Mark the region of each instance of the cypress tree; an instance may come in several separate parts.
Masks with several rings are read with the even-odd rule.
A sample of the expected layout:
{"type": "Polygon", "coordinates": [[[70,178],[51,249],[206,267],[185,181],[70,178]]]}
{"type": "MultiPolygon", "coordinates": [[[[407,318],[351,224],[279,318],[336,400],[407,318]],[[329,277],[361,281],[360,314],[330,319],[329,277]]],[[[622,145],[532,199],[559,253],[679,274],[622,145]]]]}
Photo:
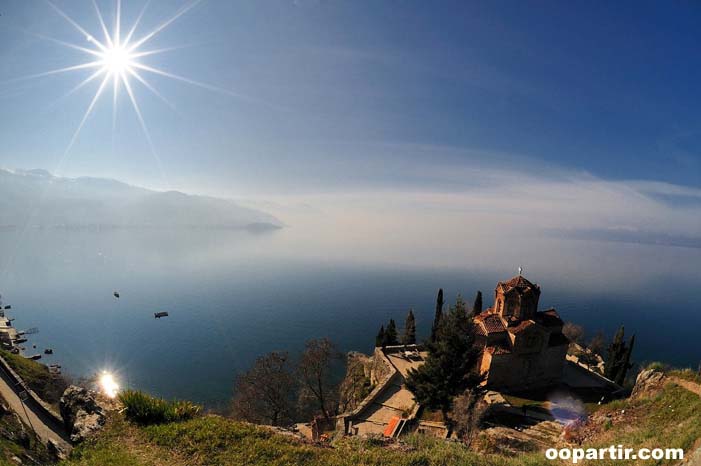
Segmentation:
{"type": "Polygon", "coordinates": [[[481,291],[477,291],[472,310],[472,315],[473,317],[478,315],[482,312],[483,308],[482,292],[481,291]]]}
{"type": "Polygon", "coordinates": [[[416,344],[416,325],[415,318],[413,313],[413,309],[410,309],[407,316],[405,323],[405,329],[402,341],[403,344],[416,344]]]}
{"type": "Polygon", "coordinates": [[[632,366],[631,362],[632,353],[635,342],[635,335],[632,336],[627,344],[625,341],[624,327],[622,325],[615,335],[613,341],[609,347],[608,352],[604,375],[619,385],[624,383],[627,372],[632,366]]]}
{"type": "Polygon", "coordinates": [[[442,287],[438,291],[436,303],[435,314],[433,323],[431,331],[430,341],[434,342],[436,339],[438,330],[442,317],[442,311],[444,303],[442,287]]]}
{"type": "Polygon", "coordinates": [[[460,294],[456,297],[456,303],[454,308],[450,311],[455,313],[456,322],[463,331],[467,331],[467,330],[470,325],[470,319],[468,318],[467,307],[464,300],[460,294]]]}
{"type": "Polygon", "coordinates": [[[390,346],[398,344],[398,335],[395,321],[391,318],[385,332],[385,340],[384,338],[385,344],[382,346],[390,346]]]}
{"type": "Polygon", "coordinates": [[[630,339],[625,349],[625,355],[618,369],[615,380],[614,380],[618,385],[623,386],[626,376],[628,369],[632,368],[631,359],[632,353],[635,341],[635,334],[630,339]]]}
{"type": "Polygon", "coordinates": [[[384,325],[382,325],[376,337],[375,345],[376,347],[380,347],[384,346],[385,334],[385,332],[384,325]]]}
{"type": "Polygon", "coordinates": [[[456,306],[444,315],[438,330],[435,342],[427,342],[428,356],[424,364],[416,369],[411,369],[406,380],[406,385],[413,394],[417,402],[429,409],[440,410],[448,423],[448,414],[453,402],[453,398],[466,390],[478,387],[482,379],[474,370],[478,363],[480,352],[474,345],[475,337],[473,327],[469,326],[466,332],[461,328],[465,319],[459,315],[456,306]]]}

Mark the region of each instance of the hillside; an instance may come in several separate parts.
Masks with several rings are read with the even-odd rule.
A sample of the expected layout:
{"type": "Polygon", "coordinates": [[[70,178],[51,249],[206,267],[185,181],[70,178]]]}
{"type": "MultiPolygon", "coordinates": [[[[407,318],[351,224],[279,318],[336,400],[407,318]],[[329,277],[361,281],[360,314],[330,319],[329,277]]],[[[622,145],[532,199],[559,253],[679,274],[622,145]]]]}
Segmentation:
{"type": "MultiPolygon", "coordinates": [[[[571,464],[546,459],[541,450],[508,455],[489,453],[489,447],[482,438],[477,441],[478,454],[457,442],[448,442],[413,433],[399,441],[364,440],[357,437],[341,438],[322,445],[303,440],[287,431],[244,423],[215,415],[204,415],[186,421],[144,426],[137,425],[126,420],[123,413],[111,412],[103,430],[95,437],[77,446],[68,459],[60,462],[59,466],[214,466],[218,465],[281,466],[293,465],[314,466],[426,466],[452,465],[499,466],[571,464]]],[[[586,424],[570,431],[570,446],[605,448],[612,444],[621,444],[631,448],[682,448],[688,458],[701,449],[701,403],[699,378],[684,372],[669,372],[660,383],[649,385],[631,398],[594,408],[586,424]]],[[[10,412],[0,408],[0,465],[18,465],[13,456],[27,464],[51,464],[49,453],[10,412]]],[[[610,466],[621,463],[605,460],[580,463],[610,466]]],[[[625,464],[678,464],[673,461],[659,463],[630,461],[625,464]]],[[[561,448],[567,445],[562,439],[550,446],[561,448]]]]}
{"type": "Polygon", "coordinates": [[[279,228],[281,224],[276,218],[263,212],[243,207],[231,201],[209,197],[184,194],[176,191],[161,192],[129,185],[112,179],[92,178],[70,178],[56,177],[43,170],[11,171],[0,169],[0,228],[65,228],[70,229],[93,228],[196,228],[251,229],[255,230],[279,228]]]}
{"type": "MultiPolygon", "coordinates": [[[[184,422],[141,427],[129,423],[120,415],[113,413],[105,429],[97,438],[78,447],[62,466],[99,466],[107,464],[118,466],[166,465],[170,466],[245,465],[372,466],[461,465],[494,466],[559,464],[545,458],[541,451],[512,456],[474,453],[459,443],[442,441],[419,435],[411,435],[400,442],[386,444],[377,440],[360,440],[356,438],[343,438],[324,446],[318,446],[266,428],[238,422],[218,416],[208,415],[184,422]]],[[[591,416],[585,431],[578,433],[583,436],[581,447],[606,447],[613,443],[632,448],[650,447],[683,448],[687,455],[699,446],[701,435],[701,397],[678,384],[679,377],[669,376],[663,385],[636,398],[614,402],[598,408],[591,416]]],[[[612,465],[616,462],[596,461],[588,464],[612,465]]],[[[630,461],[625,464],[654,464],[630,461]]]]}
{"type": "Polygon", "coordinates": [[[94,465],[137,466],[155,465],[184,466],[216,465],[283,466],[293,465],[324,466],[390,465],[394,466],[463,464],[478,465],[523,465],[522,459],[484,456],[471,452],[461,445],[415,436],[407,439],[405,444],[398,448],[384,447],[378,442],[349,439],[338,441],[331,447],[316,446],[276,432],[266,428],[238,422],[216,416],[206,416],[186,422],[144,427],[137,427],[116,416],[111,419],[106,430],[97,439],[74,450],[73,457],[62,466],[90,466],[94,465]]]}

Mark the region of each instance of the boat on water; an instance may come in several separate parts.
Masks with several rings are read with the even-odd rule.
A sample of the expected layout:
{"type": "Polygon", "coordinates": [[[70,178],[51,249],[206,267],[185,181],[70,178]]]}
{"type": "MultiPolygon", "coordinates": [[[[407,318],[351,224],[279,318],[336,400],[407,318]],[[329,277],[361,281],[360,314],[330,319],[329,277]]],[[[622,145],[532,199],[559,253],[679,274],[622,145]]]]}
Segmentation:
{"type": "Polygon", "coordinates": [[[168,312],[162,311],[160,312],[158,312],[154,313],[154,318],[159,319],[163,317],[167,317],[169,316],[168,312]]]}
{"type": "Polygon", "coordinates": [[[27,359],[36,360],[38,360],[42,358],[41,354],[33,354],[35,355],[26,356],[27,359]]]}
{"type": "Polygon", "coordinates": [[[44,354],[49,355],[53,354],[53,349],[49,348],[47,348],[44,350],[44,354]]]}
{"type": "Polygon", "coordinates": [[[114,293],[113,291],[113,296],[116,298],[120,298],[120,293],[116,291],[114,293]]]}

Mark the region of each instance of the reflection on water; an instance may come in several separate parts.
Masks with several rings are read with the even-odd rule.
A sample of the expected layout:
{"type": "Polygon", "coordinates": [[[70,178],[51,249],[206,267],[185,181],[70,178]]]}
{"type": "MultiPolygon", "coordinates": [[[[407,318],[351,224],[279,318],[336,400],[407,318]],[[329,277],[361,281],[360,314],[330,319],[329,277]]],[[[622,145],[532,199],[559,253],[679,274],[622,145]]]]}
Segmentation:
{"type": "Polygon", "coordinates": [[[592,334],[599,329],[610,333],[624,322],[627,333],[637,333],[637,360],[659,359],[695,367],[701,358],[701,350],[695,342],[701,319],[701,310],[696,297],[700,279],[695,267],[701,262],[699,250],[678,248],[551,240],[477,248],[464,254],[464,267],[402,266],[376,262],[357,253],[299,247],[303,242],[287,230],[261,235],[239,232],[209,232],[119,231],[104,233],[45,230],[26,233],[0,232],[0,291],[12,308],[17,327],[41,327],[28,344],[54,348],[54,355],[44,357],[75,375],[88,375],[104,369],[115,371],[122,386],[136,386],[167,397],[189,398],[212,404],[224,404],[229,397],[235,372],[246,368],[258,354],[274,350],[298,351],[307,338],[329,336],[344,350],[370,351],[379,324],[392,317],[402,322],[409,307],[415,310],[420,337],[429,331],[437,287],[443,287],[451,300],[460,292],[471,302],[475,290],[482,289],[488,304],[496,281],[514,275],[519,264],[525,264],[525,275],[542,285],[541,307],[555,306],[564,318],[583,324],[592,334]],[[153,319],[156,311],[169,311],[168,318],[153,319]]]}

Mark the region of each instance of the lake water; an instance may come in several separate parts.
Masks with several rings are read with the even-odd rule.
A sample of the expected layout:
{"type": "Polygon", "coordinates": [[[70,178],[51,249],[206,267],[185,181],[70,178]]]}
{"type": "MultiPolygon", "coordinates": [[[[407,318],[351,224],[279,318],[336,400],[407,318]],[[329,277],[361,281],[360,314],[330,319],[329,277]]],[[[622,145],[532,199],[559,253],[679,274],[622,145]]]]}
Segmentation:
{"type": "Polygon", "coordinates": [[[39,327],[41,332],[29,339],[27,352],[53,348],[55,353],[42,361],[60,363],[71,376],[87,376],[103,368],[116,371],[122,383],[166,397],[188,398],[219,408],[230,399],[235,373],[246,369],[258,355],[274,350],[300,351],[306,339],[328,336],[343,350],[371,351],[378,326],[393,316],[401,325],[409,307],[415,310],[420,337],[429,331],[437,288],[444,287],[450,302],[461,292],[470,303],[477,288],[485,294],[485,306],[490,305],[496,281],[514,276],[519,260],[526,260],[525,275],[542,286],[541,308],[555,306],[563,318],[584,325],[591,335],[600,329],[610,334],[621,324],[637,335],[635,359],[639,361],[659,360],[696,367],[701,357],[698,333],[701,324],[700,277],[701,251],[693,249],[630,244],[534,239],[524,255],[524,244],[475,250],[459,260],[465,265],[429,266],[396,260],[372,260],[349,251],[307,251],[292,239],[295,233],[286,229],[266,234],[231,232],[71,232],[54,230],[0,233],[0,290],[18,328],[39,327]],[[171,316],[156,321],[152,313],[165,309],[171,316]],[[122,294],[118,300],[111,295],[116,289],[122,294]]]}

